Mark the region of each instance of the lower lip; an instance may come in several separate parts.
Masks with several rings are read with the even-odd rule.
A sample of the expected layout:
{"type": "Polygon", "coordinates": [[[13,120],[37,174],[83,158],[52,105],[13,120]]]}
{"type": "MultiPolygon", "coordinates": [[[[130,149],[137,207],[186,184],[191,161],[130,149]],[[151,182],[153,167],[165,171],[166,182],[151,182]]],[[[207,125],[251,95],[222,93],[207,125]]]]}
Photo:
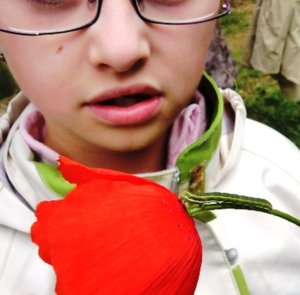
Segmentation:
{"type": "Polygon", "coordinates": [[[108,124],[115,125],[128,125],[139,124],[147,121],[153,117],[157,112],[160,105],[161,97],[157,96],[151,98],[144,101],[139,102],[131,106],[126,107],[124,106],[116,106],[102,105],[98,104],[88,105],[88,107],[95,117],[100,120],[108,124]]]}

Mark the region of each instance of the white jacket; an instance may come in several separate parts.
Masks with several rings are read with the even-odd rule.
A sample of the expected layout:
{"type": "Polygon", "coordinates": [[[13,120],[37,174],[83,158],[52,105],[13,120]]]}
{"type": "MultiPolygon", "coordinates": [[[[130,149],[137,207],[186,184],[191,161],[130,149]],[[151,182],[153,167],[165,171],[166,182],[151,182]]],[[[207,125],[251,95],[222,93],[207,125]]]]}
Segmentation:
{"type": "MultiPolygon", "coordinates": [[[[262,295],[300,295],[300,228],[276,217],[256,212],[224,210],[216,212],[217,218],[206,224],[197,221],[197,227],[201,236],[204,249],[203,263],[196,294],[209,295],[222,295],[249,294],[262,295]]],[[[299,149],[279,133],[264,125],[245,118],[245,109],[242,99],[232,90],[224,90],[223,95],[226,102],[221,139],[217,150],[207,169],[207,191],[217,191],[266,198],[277,208],[290,214],[300,217],[300,154],[299,149]]],[[[54,294],[55,276],[51,266],[44,263],[37,255],[37,247],[31,242],[29,234],[30,228],[35,219],[33,209],[39,199],[25,199],[12,192],[3,177],[0,192],[0,295],[47,295],[54,294]]],[[[19,117],[19,112],[27,103],[21,95],[12,103],[7,114],[0,121],[2,137],[7,139],[1,150],[4,154],[12,131],[7,135],[5,130],[17,128],[18,121],[12,128],[10,123],[19,117]]],[[[20,171],[12,168],[10,172],[15,179],[16,183],[20,182],[29,192],[31,188],[25,183],[20,171]]]]}

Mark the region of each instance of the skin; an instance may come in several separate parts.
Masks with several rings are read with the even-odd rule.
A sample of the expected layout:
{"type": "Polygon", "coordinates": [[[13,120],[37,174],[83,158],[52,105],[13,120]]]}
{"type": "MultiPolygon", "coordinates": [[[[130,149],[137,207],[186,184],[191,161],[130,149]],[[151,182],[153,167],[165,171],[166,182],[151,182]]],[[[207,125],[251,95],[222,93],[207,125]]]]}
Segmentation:
{"type": "Polygon", "coordinates": [[[215,22],[210,22],[196,25],[176,26],[157,25],[146,23],[139,18],[129,1],[110,0],[103,2],[100,17],[96,23],[87,29],[66,34],[35,37],[18,36],[0,33],[0,47],[3,51],[10,69],[20,87],[28,98],[35,104],[45,117],[47,131],[44,142],[59,153],[89,166],[111,168],[133,173],[156,171],[164,168],[169,130],[175,118],[190,101],[202,75],[206,53],[213,33],[215,22]],[[109,124],[92,115],[85,103],[109,90],[121,87],[130,87],[141,83],[149,85],[160,91],[162,95],[159,107],[150,118],[137,124],[123,125],[109,124]]]}

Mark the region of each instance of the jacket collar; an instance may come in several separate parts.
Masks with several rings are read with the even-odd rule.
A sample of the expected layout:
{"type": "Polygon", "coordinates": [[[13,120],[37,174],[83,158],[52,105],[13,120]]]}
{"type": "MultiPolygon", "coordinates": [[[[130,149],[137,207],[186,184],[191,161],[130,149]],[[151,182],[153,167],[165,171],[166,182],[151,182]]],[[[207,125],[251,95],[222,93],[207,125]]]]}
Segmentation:
{"type": "Polygon", "coordinates": [[[202,192],[208,189],[206,183],[207,177],[207,171],[210,170],[212,175],[218,166],[217,162],[217,153],[222,127],[223,99],[222,95],[214,81],[206,74],[204,74],[199,86],[199,89],[206,99],[207,108],[208,120],[208,129],[196,141],[181,152],[177,160],[176,165],[179,169],[180,173],[180,178],[179,182],[182,189],[188,189],[194,192],[202,192]]]}
{"type": "MultiPolygon", "coordinates": [[[[213,80],[205,73],[199,85],[199,91],[203,94],[206,99],[207,114],[209,114],[208,118],[208,124],[209,128],[193,143],[182,151],[177,158],[176,165],[177,169],[169,169],[165,171],[156,173],[155,175],[140,175],[144,177],[157,180],[157,178],[168,178],[167,183],[172,183],[172,187],[169,188],[177,192],[175,181],[180,183],[184,189],[188,189],[194,191],[204,191],[206,187],[205,183],[208,178],[206,170],[210,166],[214,167],[217,165],[210,165],[213,157],[216,153],[220,137],[223,107],[223,99],[218,88],[213,80]]],[[[21,109],[20,104],[25,105],[24,96],[20,95],[12,102],[8,114],[10,119],[18,118],[18,110],[21,109]]],[[[164,183],[167,180],[161,179],[164,183]]]]}

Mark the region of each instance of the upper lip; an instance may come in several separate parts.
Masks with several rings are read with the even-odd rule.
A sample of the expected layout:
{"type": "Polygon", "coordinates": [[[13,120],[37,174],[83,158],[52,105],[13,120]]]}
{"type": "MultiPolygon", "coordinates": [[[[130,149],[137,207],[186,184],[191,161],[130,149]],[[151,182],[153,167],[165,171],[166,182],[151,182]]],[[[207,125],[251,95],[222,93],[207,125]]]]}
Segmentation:
{"type": "Polygon", "coordinates": [[[142,95],[157,96],[161,96],[162,92],[154,87],[153,87],[149,85],[141,84],[137,84],[139,85],[135,85],[124,87],[119,87],[106,90],[95,96],[86,103],[87,104],[95,104],[114,99],[135,95],[142,95]]]}

